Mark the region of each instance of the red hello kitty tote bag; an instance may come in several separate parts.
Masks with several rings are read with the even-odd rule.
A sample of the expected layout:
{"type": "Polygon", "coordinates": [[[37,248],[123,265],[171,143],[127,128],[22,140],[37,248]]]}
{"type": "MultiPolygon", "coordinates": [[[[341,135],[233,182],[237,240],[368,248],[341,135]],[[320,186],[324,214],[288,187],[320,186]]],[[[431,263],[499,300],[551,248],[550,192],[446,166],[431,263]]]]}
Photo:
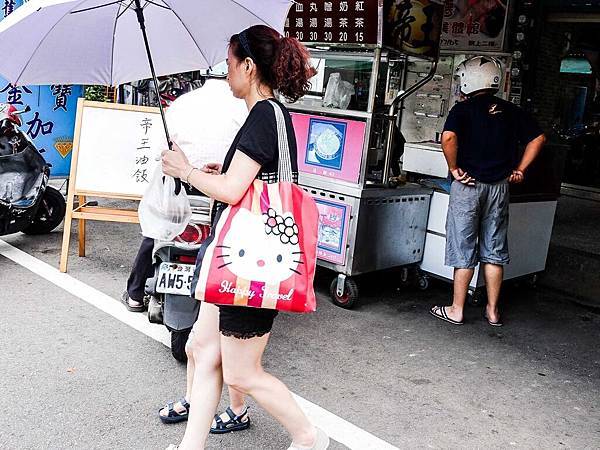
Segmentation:
{"type": "Polygon", "coordinates": [[[314,199],[293,183],[288,142],[283,114],[278,104],[271,102],[276,114],[279,146],[279,182],[270,184],[256,179],[239,203],[224,210],[213,228],[212,235],[200,249],[192,284],[192,295],[199,300],[215,304],[262,308],[301,313],[316,311],[316,300],[313,285],[316,263],[318,212],[314,199]]]}

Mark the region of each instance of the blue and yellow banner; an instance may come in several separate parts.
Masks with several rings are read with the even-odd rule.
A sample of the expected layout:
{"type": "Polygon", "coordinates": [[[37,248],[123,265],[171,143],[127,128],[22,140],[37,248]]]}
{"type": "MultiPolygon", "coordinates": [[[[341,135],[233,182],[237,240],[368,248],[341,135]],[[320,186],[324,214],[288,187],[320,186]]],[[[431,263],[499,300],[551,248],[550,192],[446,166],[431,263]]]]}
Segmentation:
{"type": "MultiPolygon", "coordinates": [[[[0,102],[13,104],[19,110],[28,106],[32,109],[21,116],[23,122],[22,129],[42,153],[47,162],[52,165],[51,170],[51,177],[65,177],[69,175],[71,155],[73,140],[77,99],[83,95],[83,86],[75,85],[27,86],[14,86],[10,82],[0,77],[0,102]]],[[[23,4],[23,0],[0,0],[1,9],[0,14],[0,21],[6,17],[23,4]]]]}

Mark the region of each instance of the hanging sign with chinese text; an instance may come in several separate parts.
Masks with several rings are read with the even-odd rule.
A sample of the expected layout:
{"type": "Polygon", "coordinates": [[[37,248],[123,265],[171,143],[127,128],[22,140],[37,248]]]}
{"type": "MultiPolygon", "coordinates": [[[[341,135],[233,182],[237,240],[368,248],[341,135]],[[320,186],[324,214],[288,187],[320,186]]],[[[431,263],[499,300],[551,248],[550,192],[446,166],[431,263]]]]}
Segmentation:
{"type": "Polygon", "coordinates": [[[450,50],[495,52],[504,50],[505,33],[509,0],[444,0],[444,6],[441,45],[442,49],[450,50]]]}
{"type": "Polygon", "coordinates": [[[383,42],[386,47],[394,48],[408,55],[427,58],[436,58],[438,53],[442,21],[443,6],[440,0],[386,0],[384,4],[383,19],[383,42]]]}
{"type": "Polygon", "coordinates": [[[381,37],[379,21],[380,13],[380,0],[341,0],[323,1],[297,0],[291,7],[285,25],[285,34],[306,43],[339,44],[355,44],[376,46],[381,44],[381,37]]]}
{"type": "Polygon", "coordinates": [[[442,20],[443,0],[350,0],[320,1],[298,0],[292,5],[286,21],[285,30],[286,36],[294,37],[305,43],[317,43],[327,45],[340,45],[380,47],[384,46],[398,50],[406,54],[428,58],[435,58],[438,51],[442,20]]]}
{"type": "MultiPolygon", "coordinates": [[[[83,87],[70,85],[34,86],[15,86],[9,81],[0,78],[0,102],[12,104],[18,109],[23,109],[28,105],[32,110],[22,115],[23,124],[21,128],[32,141],[47,162],[52,165],[51,170],[51,176],[56,177],[68,176],[73,145],[73,137],[77,99],[83,95],[83,87]]],[[[23,4],[23,0],[1,0],[3,6],[0,15],[0,20],[6,17],[23,4]]]]}

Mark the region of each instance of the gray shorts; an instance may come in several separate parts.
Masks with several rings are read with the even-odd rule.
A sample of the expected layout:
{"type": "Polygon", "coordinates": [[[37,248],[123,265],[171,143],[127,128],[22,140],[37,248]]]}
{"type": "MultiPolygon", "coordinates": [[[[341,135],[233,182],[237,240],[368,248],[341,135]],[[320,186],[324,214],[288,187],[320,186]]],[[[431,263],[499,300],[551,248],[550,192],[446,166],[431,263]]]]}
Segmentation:
{"type": "Polygon", "coordinates": [[[455,268],[475,268],[478,262],[500,265],[509,264],[508,242],[507,238],[509,218],[509,184],[504,180],[494,184],[476,182],[476,186],[468,186],[456,181],[452,182],[446,225],[446,241],[445,264],[455,268]]]}

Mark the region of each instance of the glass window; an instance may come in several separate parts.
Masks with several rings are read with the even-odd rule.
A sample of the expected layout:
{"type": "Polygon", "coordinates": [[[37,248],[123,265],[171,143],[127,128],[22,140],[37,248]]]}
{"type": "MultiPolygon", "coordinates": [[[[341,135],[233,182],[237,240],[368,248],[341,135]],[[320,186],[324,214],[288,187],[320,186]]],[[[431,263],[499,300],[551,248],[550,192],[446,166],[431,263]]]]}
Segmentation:
{"type": "Polygon", "coordinates": [[[324,107],[362,111],[367,111],[373,63],[372,58],[354,57],[350,55],[338,56],[331,56],[311,57],[311,62],[318,72],[316,76],[311,79],[311,86],[308,94],[297,102],[298,104],[309,107],[324,107]]]}
{"type": "Polygon", "coordinates": [[[590,64],[588,60],[582,57],[568,57],[561,60],[560,72],[562,73],[583,74],[588,75],[592,74],[592,69],[590,64]]]}

